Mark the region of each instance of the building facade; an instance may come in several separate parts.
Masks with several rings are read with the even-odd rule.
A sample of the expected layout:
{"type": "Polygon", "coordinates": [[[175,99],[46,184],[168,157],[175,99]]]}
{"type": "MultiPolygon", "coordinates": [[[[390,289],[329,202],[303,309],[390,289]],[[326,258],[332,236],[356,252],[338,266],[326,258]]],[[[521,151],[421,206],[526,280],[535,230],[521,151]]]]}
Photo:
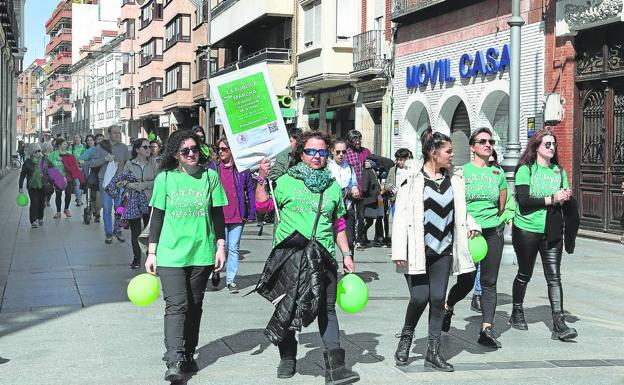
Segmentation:
{"type": "MultiPolygon", "coordinates": [[[[497,142],[496,147],[500,162],[504,157],[509,125],[509,103],[510,31],[507,22],[511,14],[511,2],[499,3],[495,0],[485,0],[463,3],[419,1],[394,0],[392,19],[397,25],[394,91],[392,146],[393,150],[403,147],[410,149],[416,156],[420,156],[420,134],[428,127],[449,135],[453,140],[456,165],[470,161],[468,138],[474,130],[483,127],[491,129],[497,142]]],[[[544,126],[543,109],[544,87],[544,60],[545,40],[541,1],[523,0],[521,4],[521,16],[526,22],[522,28],[520,110],[520,142],[524,148],[531,132],[544,126]]]]}
{"type": "Polygon", "coordinates": [[[45,96],[45,90],[40,86],[45,74],[43,67],[45,63],[45,59],[36,59],[33,63],[26,68],[19,76],[17,86],[17,106],[16,110],[17,118],[17,134],[18,138],[26,143],[36,142],[45,137],[44,128],[45,119],[42,107],[45,96]]]}
{"type": "Polygon", "coordinates": [[[621,184],[624,179],[624,48],[622,44],[624,33],[623,13],[624,5],[622,0],[585,1],[573,0],[551,1],[545,1],[546,29],[546,45],[545,80],[546,92],[553,101],[549,125],[556,134],[559,144],[561,161],[567,170],[579,205],[582,228],[603,233],[621,233],[622,228],[620,219],[624,210],[624,197],[621,192],[621,184]]]}

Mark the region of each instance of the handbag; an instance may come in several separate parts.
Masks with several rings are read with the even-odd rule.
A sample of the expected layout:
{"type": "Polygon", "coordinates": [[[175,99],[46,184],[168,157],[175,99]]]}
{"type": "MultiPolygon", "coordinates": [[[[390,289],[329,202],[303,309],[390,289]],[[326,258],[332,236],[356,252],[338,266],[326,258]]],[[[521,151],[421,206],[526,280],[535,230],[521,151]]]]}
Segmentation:
{"type": "Polygon", "coordinates": [[[67,188],[67,183],[66,179],[56,168],[47,166],[49,167],[46,167],[46,172],[51,185],[53,185],[55,189],[63,191],[67,188]]]}
{"type": "Polygon", "coordinates": [[[42,172],[42,190],[45,196],[50,196],[54,191],[54,189],[50,181],[48,176],[47,167],[44,167],[44,160],[42,159],[40,164],[40,168],[42,172]]]}
{"type": "MultiPolygon", "coordinates": [[[[138,237],[138,244],[142,254],[147,254],[149,242],[149,236],[151,225],[151,219],[153,212],[153,210],[151,210],[150,215],[150,219],[148,223],[141,233],[138,237]]],[[[165,171],[165,190],[167,190],[167,181],[168,171],[165,171]]]]}

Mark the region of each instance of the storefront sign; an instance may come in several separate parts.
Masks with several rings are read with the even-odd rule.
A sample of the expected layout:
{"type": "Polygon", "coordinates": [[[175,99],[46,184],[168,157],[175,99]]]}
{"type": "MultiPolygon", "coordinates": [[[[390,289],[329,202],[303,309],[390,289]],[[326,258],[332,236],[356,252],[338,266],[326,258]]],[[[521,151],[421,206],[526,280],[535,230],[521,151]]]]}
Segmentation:
{"type": "MultiPolygon", "coordinates": [[[[495,48],[489,48],[484,52],[480,51],[476,51],[474,55],[465,52],[460,58],[457,64],[457,73],[463,80],[480,76],[492,75],[503,72],[510,67],[510,60],[509,45],[505,44],[500,52],[495,48]]],[[[408,66],[406,70],[406,88],[426,87],[430,82],[433,86],[438,82],[443,83],[455,81],[457,79],[453,75],[451,59],[441,59],[435,61],[413,66],[408,66]]]]}
{"type": "Polygon", "coordinates": [[[273,158],[282,151],[289,147],[290,143],[277,98],[273,89],[266,63],[262,63],[231,72],[210,80],[210,84],[215,93],[215,99],[229,144],[238,170],[244,170],[256,167],[262,158],[273,158]]]}

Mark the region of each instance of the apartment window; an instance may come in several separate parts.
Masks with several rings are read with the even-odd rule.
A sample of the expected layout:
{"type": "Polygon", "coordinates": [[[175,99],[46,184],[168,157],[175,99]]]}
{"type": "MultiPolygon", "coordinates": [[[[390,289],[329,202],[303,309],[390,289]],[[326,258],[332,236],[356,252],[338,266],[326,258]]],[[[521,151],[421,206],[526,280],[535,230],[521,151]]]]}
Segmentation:
{"type": "Polygon", "coordinates": [[[186,63],[184,64],[179,64],[166,70],[165,94],[179,90],[190,89],[190,64],[186,63]]]}
{"type": "Polygon", "coordinates": [[[336,2],[336,41],[349,41],[354,34],[353,21],[353,0],[341,0],[336,2]]]}
{"type": "Polygon", "coordinates": [[[163,83],[162,78],[154,78],[142,83],[139,88],[139,104],[147,103],[156,100],[162,100],[163,92],[163,83]]]}
{"type": "Polygon", "coordinates": [[[122,74],[127,74],[134,73],[134,57],[130,55],[123,55],[122,58],[122,74]]]}
{"type": "Polygon", "coordinates": [[[163,5],[162,0],[152,0],[145,6],[141,10],[141,29],[146,27],[154,20],[162,20],[163,16],[163,5]]]}
{"type": "Polygon", "coordinates": [[[304,13],[304,46],[309,47],[315,45],[320,44],[321,36],[321,1],[316,1],[303,7],[304,13]]]}
{"type": "Polygon", "coordinates": [[[122,89],[124,90],[120,90],[121,94],[120,101],[120,108],[133,108],[132,96],[132,92],[131,89],[122,89]]]}
{"type": "Polygon", "coordinates": [[[140,58],[140,67],[149,64],[153,60],[162,60],[163,44],[163,38],[152,38],[148,43],[141,46],[140,58]]]}
{"type": "Polygon", "coordinates": [[[171,21],[166,27],[166,36],[165,49],[167,49],[174,45],[179,41],[190,41],[191,28],[190,27],[190,15],[179,15],[171,21]]]}
{"type": "Polygon", "coordinates": [[[135,4],[135,0],[122,0],[122,6],[128,4],[132,5],[135,4]]]}
{"type": "Polygon", "coordinates": [[[125,35],[126,38],[130,39],[134,39],[135,37],[135,20],[133,19],[125,19],[122,23],[122,30],[125,35]]]}
{"type": "MultiPolygon", "coordinates": [[[[207,67],[206,52],[202,50],[196,53],[195,66],[196,69],[195,80],[198,80],[205,79],[207,74],[206,73],[207,67]]],[[[214,72],[214,70],[217,70],[211,68],[211,72],[214,72]]]]}
{"type": "Polygon", "coordinates": [[[207,21],[208,11],[208,0],[204,0],[202,6],[195,11],[196,27],[203,23],[207,21]]]}

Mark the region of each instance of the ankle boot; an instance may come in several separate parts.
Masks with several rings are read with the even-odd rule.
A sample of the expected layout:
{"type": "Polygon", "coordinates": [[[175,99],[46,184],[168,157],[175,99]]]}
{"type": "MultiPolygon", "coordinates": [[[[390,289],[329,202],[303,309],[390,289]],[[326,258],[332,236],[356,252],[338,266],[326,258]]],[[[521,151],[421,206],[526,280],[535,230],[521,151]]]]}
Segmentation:
{"type": "Polygon", "coordinates": [[[279,365],[277,369],[277,377],[281,379],[285,379],[293,377],[296,372],[296,363],[297,345],[297,341],[293,338],[294,339],[285,340],[281,342],[278,346],[280,353],[280,361],[279,365]]]}
{"type": "Polygon", "coordinates": [[[562,341],[569,341],[573,339],[578,336],[576,329],[568,327],[565,322],[565,316],[563,312],[554,312],[553,315],[553,332],[551,338],[554,339],[558,339],[562,341]]]}
{"type": "Polygon", "coordinates": [[[359,374],[353,371],[349,370],[345,367],[345,349],[339,348],[324,352],[324,357],[326,373],[325,378],[325,384],[331,385],[348,384],[354,383],[360,380],[359,374]]]}
{"type": "Polygon", "coordinates": [[[442,326],[441,330],[444,332],[449,332],[450,329],[452,316],[454,315],[452,309],[444,309],[445,312],[443,317],[442,326]]]}
{"type": "Polygon", "coordinates": [[[404,327],[401,333],[400,338],[397,349],[394,356],[395,360],[395,364],[398,366],[403,366],[408,364],[408,360],[411,346],[413,339],[414,333],[414,329],[404,327]]]}
{"type": "Polygon", "coordinates": [[[514,303],[512,312],[509,320],[509,324],[514,328],[520,330],[528,330],[528,326],[525,320],[524,314],[523,307],[522,303],[514,303]]]}
{"type": "Polygon", "coordinates": [[[480,313],[482,312],[481,301],[481,295],[478,295],[474,294],[471,301],[471,310],[475,312],[480,313]]]}
{"type": "Polygon", "coordinates": [[[424,365],[435,370],[446,372],[453,372],[454,370],[453,366],[445,361],[443,357],[440,354],[439,349],[440,345],[440,341],[439,337],[437,338],[429,338],[429,342],[424,365]]]}

